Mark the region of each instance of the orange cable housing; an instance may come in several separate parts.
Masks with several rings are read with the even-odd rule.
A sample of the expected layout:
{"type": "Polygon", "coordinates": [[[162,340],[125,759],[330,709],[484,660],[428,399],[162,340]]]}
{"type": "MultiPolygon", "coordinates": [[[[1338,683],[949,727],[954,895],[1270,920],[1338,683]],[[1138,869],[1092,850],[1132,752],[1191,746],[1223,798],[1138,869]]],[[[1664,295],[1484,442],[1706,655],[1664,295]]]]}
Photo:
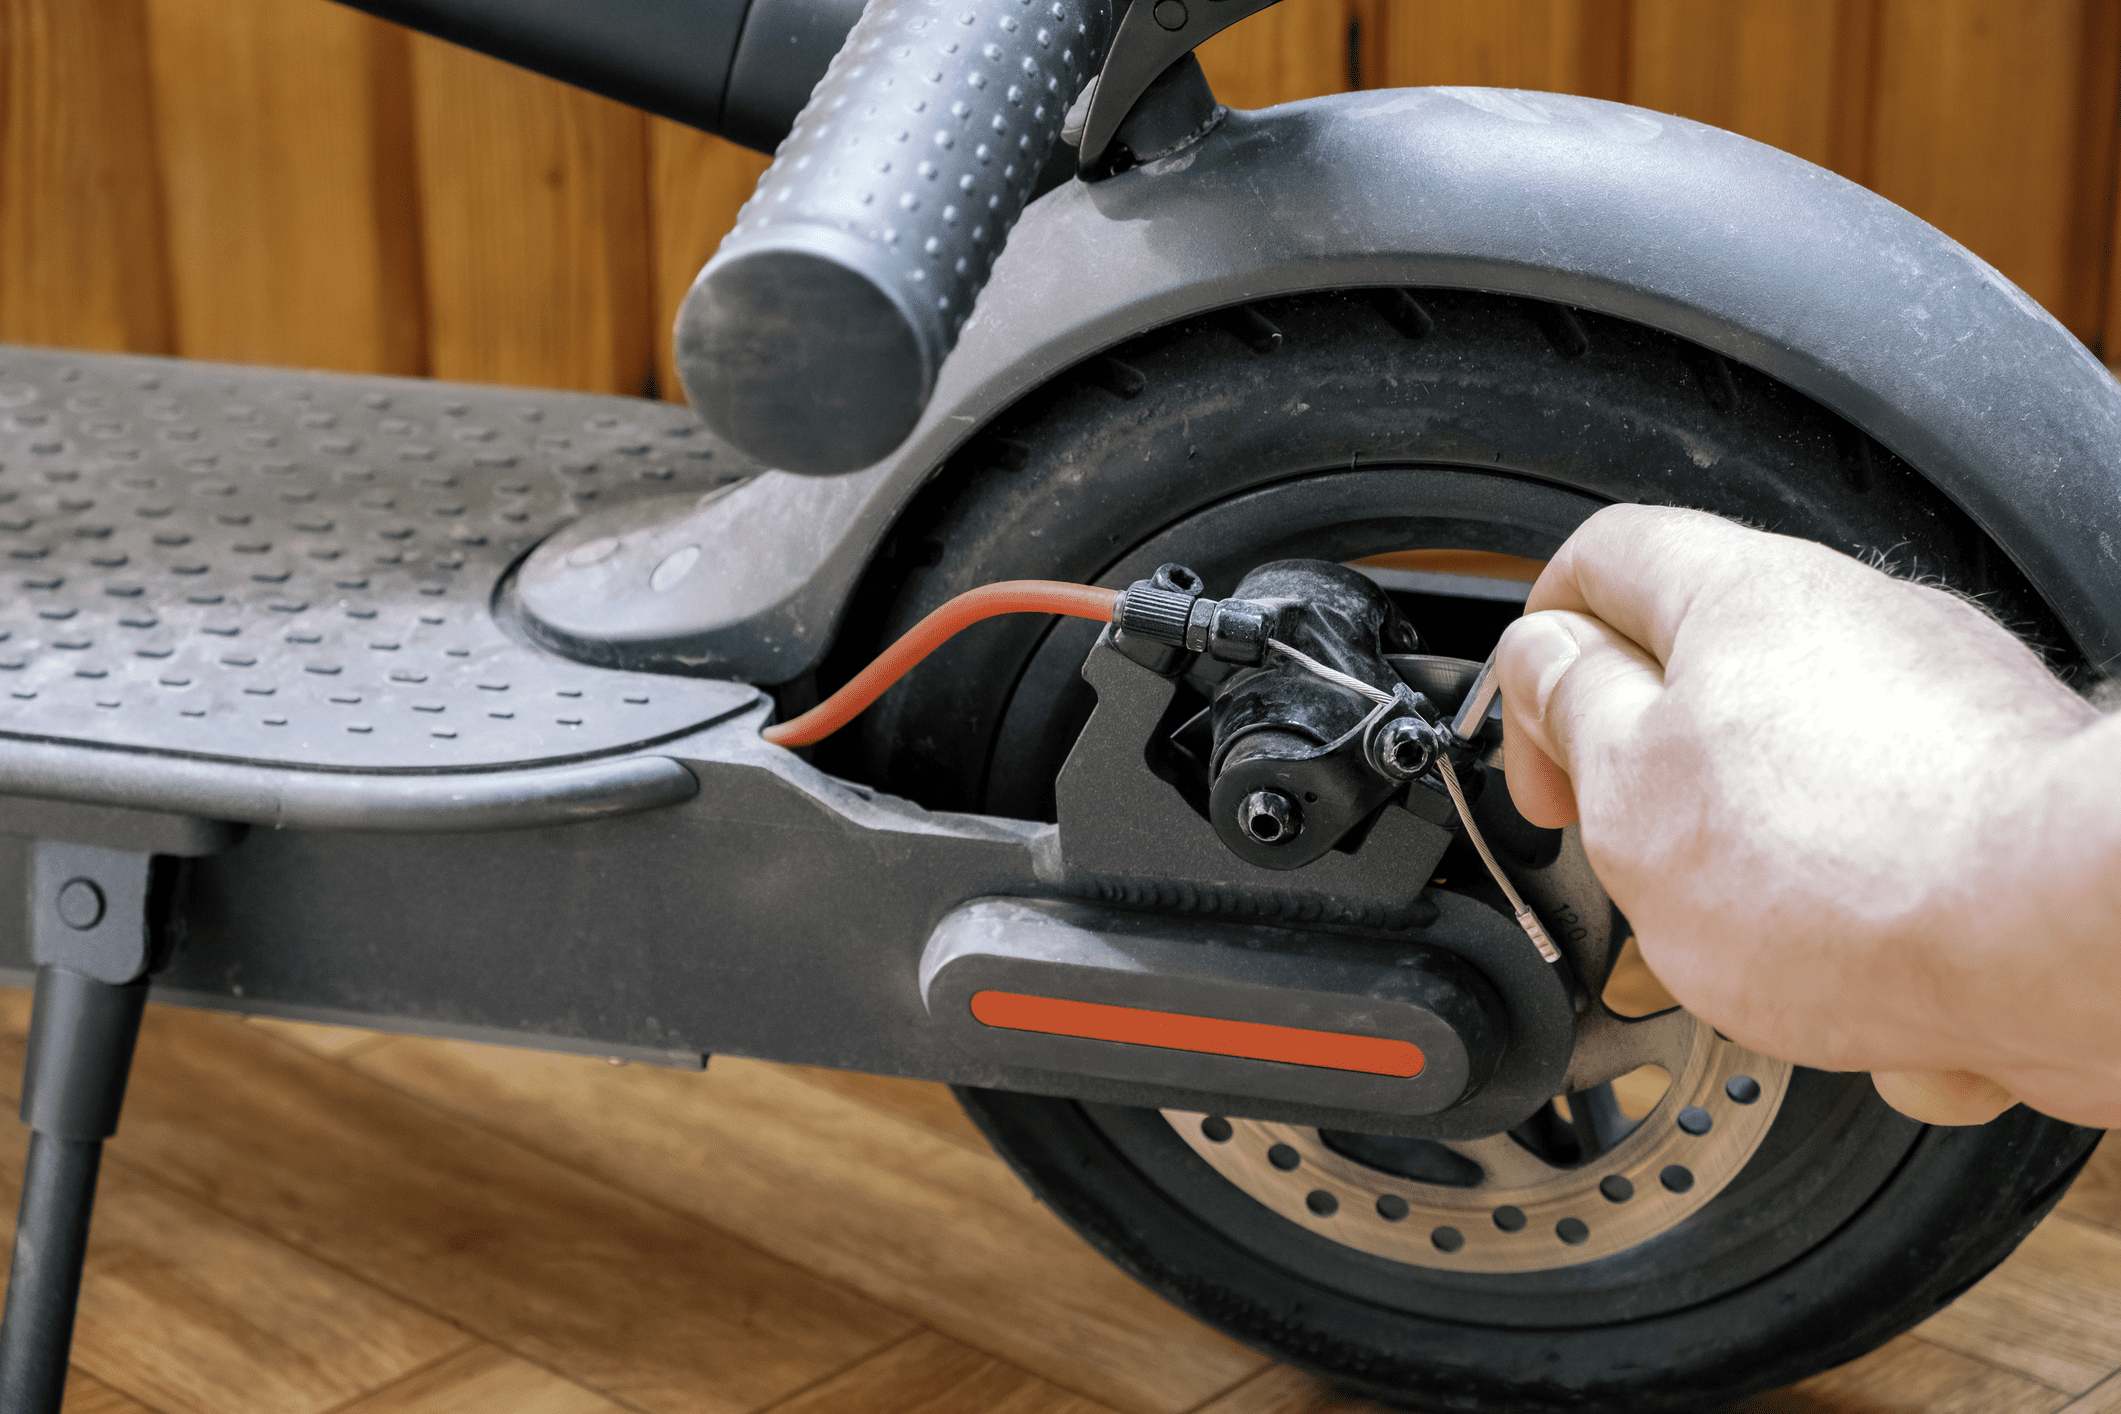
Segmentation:
{"type": "Polygon", "coordinates": [[[811,745],[841,728],[877,699],[902,676],[951,637],[972,624],[997,615],[1023,612],[1070,616],[1109,622],[1119,591],[1099,587],[1040,580],[1019,580],[990,584],[959,595],[938,607],[823,703],[788,721],[766,729],[761,736],[772,744],[790,748],[811,745]]]}

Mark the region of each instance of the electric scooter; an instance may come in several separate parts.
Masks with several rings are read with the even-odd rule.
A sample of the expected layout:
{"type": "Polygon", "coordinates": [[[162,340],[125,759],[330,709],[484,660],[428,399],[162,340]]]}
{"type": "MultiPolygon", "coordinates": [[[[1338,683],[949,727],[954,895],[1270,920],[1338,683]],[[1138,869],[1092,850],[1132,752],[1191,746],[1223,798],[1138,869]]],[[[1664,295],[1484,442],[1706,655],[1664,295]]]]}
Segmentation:
{"type": "Polygon", "coordinates": [[[1994,270],[1913,216],[1803,161],[1696,123],[1588,99],[1474,88],[1359,92],[1246,114],[1216,103],[1191,50],[1268,0],[639,0],[590,6],[365,0],[365,8],[779,154],[678,319],[678,361],[693,405],[20,349],[1,351],[0,865],[28,907],[0,931],[0,965],[37,989],[22,1112],[33,1133],[0,1348],[0,1409],[57,1410],[101,1143],[114,1131],[144,999],[696,1067],[714,1052],[944,1081],[1039,1198],[1132,1275],[1208,1323],[1362,1393],[1432,1411],[1695,1410],[1847,1361],[1933,1313],[2002,1259],[2057,1200],[2099,1136],[2019,1108],[1978,1129],[1928,1129],[1884,1107],[1865,1076],[1813,1072],[1746,1050],[1679,1009],[1628,1007],[1610,985],[1629,936],[1576,839],[1516,815],[1484,660],[1540,562],[1602,504],[1681,502],[1901,563],[1985,598],[2084,682],[2121,656],[2121,390],[2088,351],[1994,270]]]}

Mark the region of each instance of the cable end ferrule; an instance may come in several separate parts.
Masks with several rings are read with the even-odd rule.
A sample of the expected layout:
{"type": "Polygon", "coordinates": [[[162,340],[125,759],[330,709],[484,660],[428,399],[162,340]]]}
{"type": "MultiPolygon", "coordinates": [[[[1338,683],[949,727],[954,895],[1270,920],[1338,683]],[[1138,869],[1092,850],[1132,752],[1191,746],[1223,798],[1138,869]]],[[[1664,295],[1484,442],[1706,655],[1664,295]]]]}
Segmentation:
{"type": "Polygon", "coordinates": [[[1517,921],[1533,943],[1545,961],[1550,964],[1557,964],[1562,960],[1560,952],[1551,941],[1537,917],[1527,905],[1516,912],[1517,921]]]}

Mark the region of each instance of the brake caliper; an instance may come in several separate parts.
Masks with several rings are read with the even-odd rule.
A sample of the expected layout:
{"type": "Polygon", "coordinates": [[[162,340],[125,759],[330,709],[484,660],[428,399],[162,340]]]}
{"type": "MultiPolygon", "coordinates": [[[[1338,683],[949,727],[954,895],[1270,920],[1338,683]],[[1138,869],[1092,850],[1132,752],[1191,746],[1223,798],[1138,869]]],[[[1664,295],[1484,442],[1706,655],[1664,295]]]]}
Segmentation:
{"type": "Polygon", "coordinates": [[[1460,682],[1460,718],[1449,724],[1430,698],[1410,685],[1400,664],[1418,660],[1419,636],[1380,587],[1352,568],[1319,560],[1284,560],[1254,568],[1226,600],[1207,600],[1198,574],[1173,564],[1130,586],[1114,605],[1115,648],[1161,671],[1175,650],[1236,667],[1217,687],[1210,712],[1209,817],[1220,840],[1241,859],[1271,869],[1295,869],[1321,858],[1397,794],[1412,812],[1446,827],[1462,822],[1484,863],[1512,905],[1517,921],[1548,963],[1561,957],[1480,836],[1466,799],[1483,784],[1474,748],[1495,694],[1492,657],[1471,681],[1460,682]]]}
{"type": "Polygon", "coordinates": [[[1429,798],[1409,795],[1408,808],[1438,824],[1448,824],[1455,814],[1434,764],[1449,742],[1438,707],[1399,677],[1386,655],[1417,653],[1419,638],[1382,589],[1355,570],[1323,561],[1287,560],[1259,566],[1224,600],[1203,598],[1200,578],[1181,566],[1167,566],[1126,590],[1114,611],[1115,648],[1139,660],[1143,647],[1200,654],[1234,668],[1215,690],[1211,715],[1209,815],[1219,838],[1238,857],[1267,868],[1294,869],[1319,859],[1410,781],[1429,798]]]}

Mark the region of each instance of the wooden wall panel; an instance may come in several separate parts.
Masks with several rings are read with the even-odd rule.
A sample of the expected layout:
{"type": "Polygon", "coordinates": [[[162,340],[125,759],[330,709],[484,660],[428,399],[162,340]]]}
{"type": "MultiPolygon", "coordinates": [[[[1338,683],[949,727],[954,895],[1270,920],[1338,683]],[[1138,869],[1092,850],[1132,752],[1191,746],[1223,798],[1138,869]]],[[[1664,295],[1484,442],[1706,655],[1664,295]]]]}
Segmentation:
{"type": "Polygon", "coordinates": [[[146,19],[139,0],[0,0],[0,242],[0,340],[102,349],[167,352],[173,345],[163,236],[161,184],[149,94],[146,19]]]}
{"type": "Polygon", "coordinates": [[[421,222],[426,259],[429,370],[442,378],[634,393],[648,389],[653,361],[645,116],[634,110],[433,39],[413,38],[413,66],[421,222]]]}
{"type": "Polygon", "coordinates": [[[1996,265],[2083,338],[2098,338],[2104,321],[2106,250],[2111,219],[2117,0],[1884,0],[1871,183],[1880,193],[1937,225],[1996,265]]]}
{"type": "Polygon", "coordinates": [[[1625,96],[1627,75],[1628,0],[1412,0],[1388,0],[1376,7],[1379,63],[1376,86],[1469,85],[1561,91],[1617,100],[1625,96]]]}
{"type": "Polygon", "coordinates": [[[147,0],[160,151],[166,190],[177,350],[190,357],[400,373],[423,372],[419,251],[414,219],[405,32],[337,5],[279,0],[147,0]]]}
{"type": "Polygon", "coordinates": [[[1372,0],[1379,20],[1380,78],[1387,84],[1481,84],[1583,93],[1682,114],[1779,146],[1865,183],[1961,240],[2003,270],[2082,338],[2121,349],[2121,292],[2107,296],[2117,224],[2116,86],[2121,69],[2121,0],[1580,0],[1372,0]]]}
{"type": "Polygon", "coordinates": [[[1692,0],[1633,0],[1629,39],[1628,102],[1735,131],[1837,170],[1860,169],[1867,154],[1872,22],[1876,12],[1873,0],[1725,0],[1708,6],[1692,0]]]}
{"type": "Polygon", "coordinates": [[[672,364],[672,331],[679,304],[691,283],[733,224],[771,158],[711,135],[661,119],[650,119],[648,129],[650,224],[654,262],[654,314],[653,329],[657,393],[668,400],[685,401],[672,364]]]}
{"type": "Polygon", "coordinates": [[[1284,0],[1280,5],[1223,31],[1196,51],[1218,99],[1235,108],[1260,108],[1316,95],[1346,91],[1352,87],[1350,68],[1350,27],[1361,13],[1355,0],[1284,0]]]}
{"type": "MultiPolygon", "coordinates": [[[[102,348],[171,349],[195,356],[621,390],[676,392],[666,345],[678,299],[732,220],[765,159],[317,0],[0,0],[0,338],[102,348]]],[[[2114,143],[2120,0],[1288,0],[1205,45],[1201,57],[1224,101],[1250,108],[1350,87],[1353,48],[1364,84],[1499,84],[1614,97],[1735,129],[1862,180],[1976,248],[2085,337],[2121,352],[2121,155],[2114,143]]]]}
{"type": "Polygon", "coordinates": [[[2121,364],[2121,150],[2117,150],[2114,163],[2107,174],[2110,195],[2108,205],[2106,230],[2107,254],[2103,338],[2100,345],[2109,365],[2121,364]]]}
{"type": "Polygon", "coordinates": [[[2121,158],[2121,0],[2089,0],[2078,58],[2080,86],[2076,128],[2073,134],[2075,184],[2068,254],[2072,312],[2064,319],[2082,338],[2121,357],[2121,346],[2105,341],[2105,314],[2109,299],[2110,265],[2118,238],[2112,212],[2121,184],[2117,183],[2115,165],[2121,158]]]}

